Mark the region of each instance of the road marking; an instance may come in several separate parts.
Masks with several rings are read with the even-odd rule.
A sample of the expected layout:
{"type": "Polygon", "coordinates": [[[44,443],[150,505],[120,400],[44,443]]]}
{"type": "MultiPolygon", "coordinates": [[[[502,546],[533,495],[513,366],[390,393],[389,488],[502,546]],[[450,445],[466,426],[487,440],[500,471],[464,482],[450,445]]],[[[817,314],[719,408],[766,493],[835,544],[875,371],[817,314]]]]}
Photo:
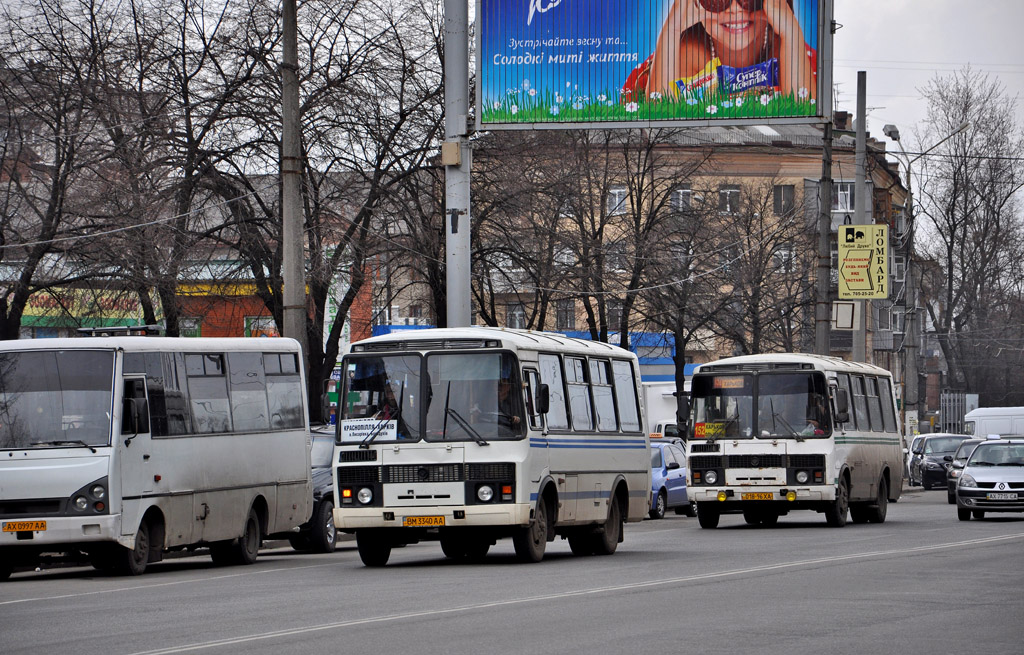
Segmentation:
{"type": "Polygon", "coordinates": [[[970,547],[1024,538],[1024,534],[1014,534],[979,539],[885,551],[877,551],[804,560],[659,580],[608,586],[462,606],[444,609],[428,610],[358,619],[254,634],[138,652],[131,655],[170,655],[226,646],[232,646],[270,639],[308,634],[351,627],[429,617],[479,611],[499,607],[584,596],[666,586],[676,584],[815,565],[948,549],[970,547]]]}
{"type": "Polygon", "coordinates": [[[316,564],[291,567],[286,567],[220,575],[211,577],[195,578],[170,582],[149,584],[61,595],[20,599],[4,601],[0,601],[0,606],[41,601],[49,601],[103,594],[116,593],[187,584],[240,577],[327,566],[331,566],[334,564],[316,564]]]}

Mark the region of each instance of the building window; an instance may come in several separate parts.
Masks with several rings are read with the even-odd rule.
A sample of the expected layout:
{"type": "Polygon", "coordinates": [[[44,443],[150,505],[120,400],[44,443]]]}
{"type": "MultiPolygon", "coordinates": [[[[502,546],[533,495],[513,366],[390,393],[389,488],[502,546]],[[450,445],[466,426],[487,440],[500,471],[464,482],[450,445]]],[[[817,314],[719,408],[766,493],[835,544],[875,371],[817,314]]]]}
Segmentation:
{"type": "Polygon", "coordinates": [[[622,300],[612,299],[607,302],[607,323],[610,330],[617,330],[621,325],[623,314],[624,304],[622,300]]]}
{"type": "Polygon", "coordinates": [[[891,308],[892,320],[892,330],[896,333],[904,333],[905,313],[905,308],[894,306],[891,308]]]}
{"type": "Polygon", "coordinates": [[[575,302],[572,298],[556,301],[556,329],[560,331],[571,331],[576,329],[575,318],[575,302]]]}
{"type": "Polygon", "coordinates": [[[719,210],[723,213],[737,213],[740,208],[740,189],[738,185],[724,185],[719,188],[719,210]]]}
{"type": "Polygon", "coordinates": [[[617,272],[627,272],[630,268],[627,260],[626,249],[626,243],[622,241],[618,241],[607,244],[606,251],[606,266],[609,270],[617,272]]]}
{"type": "Polygon", "coordinates": [[[670,209],[676,212],[683,212],[691,209],[692,192],[689,183],[678,187],[671,192],[670,199],[670,209]]]}
{"type": "Polygon", "coordinates": [[[628,195],[627,187],[620,185],[610,186],[608,193],[607,206],[607,211],[609,215],[620,215],[626,213],[626,203],[628,195]]]}
{"type": "Polygon", "coordinates": [[[855,182],[833,182],[832,195],[831,203],[832,211],[837,211],[852,212],[855,208],[855,199],[854,194],[855,186],[855,182]]]}
{"type": "Polygon", "coordinates": [[[524,305],[521,303],[512,303],[507,306],[506,313],[506,319],[507,327],[511,328],[524,329],[526,326],[526,314],[524,305]]]}
{"type": "Polygon", "coordinates": [[[793,269],[793,262],[795,255],[795,249],[792,243],[785,243],[778,246],[772,256],[775,267],[779,270],[790,273],[793,269]]]}
{"type": "Polygon", "coordinates": [[[892,306],[886,306],[876,305],[876,322],[875,326],[878,331],[887,331],[892,329],[892,306]]]}
{"type": "Polygon", "coordinates": [[[893,264],[892,271],[893,277],[896,282],[902,282],[905,280],[906,268],[906,259],[904,255],[895,255],[893,258],[893,264]]]}
{"type": "Polygon", "coordinates": [[[794,185],[776,185],[773,189],[773,201],[774,213],[779,216],[785,216],[793,212],[795,205],[795,189],[794,185]]]}

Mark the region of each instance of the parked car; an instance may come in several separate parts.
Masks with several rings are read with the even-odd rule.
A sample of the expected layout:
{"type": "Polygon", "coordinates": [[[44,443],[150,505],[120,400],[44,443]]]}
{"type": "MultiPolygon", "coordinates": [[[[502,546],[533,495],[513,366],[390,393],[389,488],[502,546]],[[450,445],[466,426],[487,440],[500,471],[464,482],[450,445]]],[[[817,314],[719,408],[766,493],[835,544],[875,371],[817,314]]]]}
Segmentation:
{"type": "Polygon", "coordinates": [[[696,516],[695,503],[688,500],[686,488],[685,452],[681,446],[672,442],[653,442],[651,448],[652,486],[649,516],[653,519],[662,519],[668,509],[672,509],[678,514],[683,514],[691,517],[696,516]]]}
{"type": "Polygon", "coordinates": [[[945,456],[947,476],[947,499],[949,504],[955,504],[955,497],[957,481],[968,458],[978,444],[983,442],[985,439],[969,439],[961,442],[955,454],[945,456]]]}
{"type": "Polygon", "coordinates": [[[910,444],[909,448],[905,449],[905,472],[904,474],[910,486],[916,486],[920,483],[913,478],[911,464],[917,450],[917,446],[924,437],[924,435],[919,435],[914,437],[910,444]]]}
{"type": "Polygon", "coordinates": [[[915,456],[911,462],[911,478],[917,480],[925,490],[945,486],[946,482],[945,455],[954,455],[961,442],[970,438],[970,436],[944,433],[928,434],[918,442],[915,452],[915,456]]]}
{"type": "Polygon", "coordinates": [[[289,536],[289,543],[295,550],[325,553],[335,552],[337,538],[337,533],[333,519],[334,499],[334,489],[332,471],[334,441],[333,432],[319,432],[313,431],[311,456],[313,496],[313,510],[311,519],[301,526],[297,534],[289,536]]]}
{"type": "Polygon", "coordinates": [[[968,521],[972,518],[982,519],[987,512],[1024,512],[1024,439],[992,439],[979,443],[968,459],[958,481],[956,496],[957,514],[960,521],[968,521]]]}

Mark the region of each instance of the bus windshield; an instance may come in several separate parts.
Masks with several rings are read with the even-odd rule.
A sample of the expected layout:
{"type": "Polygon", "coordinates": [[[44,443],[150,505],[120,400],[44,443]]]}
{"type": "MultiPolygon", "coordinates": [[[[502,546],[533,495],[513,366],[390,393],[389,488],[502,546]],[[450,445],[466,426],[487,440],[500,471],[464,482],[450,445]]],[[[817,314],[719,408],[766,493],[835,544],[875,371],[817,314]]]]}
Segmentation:
{"type": "Polygon", "coordinates": [[[737,373],[695,376],[692,385],[691,418],[692,438],[697,439],[801,438],[825,438],[831,435],[831,423],[828,411],[827,390],[824,376],[819,373],[801,371],[753,374],[737,373]]]}
{"type": "Polygon", "coordinates": [[[432,354],[427,357],[427,367],[430,399],[426,421],[426,439],[431,440],[473,440],[479,442],[491,439],[513,439],[523,437],[525,425],[522,388],[515,359],[510,353],[454,353],[432,354]]]}
{"type": "Polygon", "coordinates": [[[21,351],[0,353],[0,449],[16,449],[110,445],[113,378],[113,353],[100,351],[21,351]]]}
{"type": "Polygon", "coordinates": [[[417,440],[421,439],[420,418],[420,372],[421,358],[417,355],[353,356],[347,360],[342,399],[342,416],[340,437],[342,442],[358,442],[367,444],[374,441],[417,440]]]}

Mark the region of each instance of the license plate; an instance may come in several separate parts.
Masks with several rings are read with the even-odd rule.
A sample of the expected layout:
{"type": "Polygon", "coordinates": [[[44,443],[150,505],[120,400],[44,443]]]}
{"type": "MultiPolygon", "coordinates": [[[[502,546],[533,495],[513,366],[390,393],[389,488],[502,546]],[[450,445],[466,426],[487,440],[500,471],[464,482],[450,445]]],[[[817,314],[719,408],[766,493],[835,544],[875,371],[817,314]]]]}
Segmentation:
{"type": "Polygon", "coordinates": [[[2,532],[42,531],[46,531],[46,521],[12,521],[10,522],[3,522],[2,528],[2,532]]]}
{"type": "Polygon", "coordinates": [[[774,500],[774,494],[771,492],[751,492],[749,493],[741,493],[741,500],[774,500]]]}
{"type": "Polygon", "coordinates": [[[445,516],[410,516],[404,518],[403,525],[405,527],[437,527],[445,525],[445,516]]]}
{"type": "Polygon", "coordinates": [[[1003,493],[993,492],[986,495],[987,500],[1018,500],[1018,493],[1003,493]]]}

